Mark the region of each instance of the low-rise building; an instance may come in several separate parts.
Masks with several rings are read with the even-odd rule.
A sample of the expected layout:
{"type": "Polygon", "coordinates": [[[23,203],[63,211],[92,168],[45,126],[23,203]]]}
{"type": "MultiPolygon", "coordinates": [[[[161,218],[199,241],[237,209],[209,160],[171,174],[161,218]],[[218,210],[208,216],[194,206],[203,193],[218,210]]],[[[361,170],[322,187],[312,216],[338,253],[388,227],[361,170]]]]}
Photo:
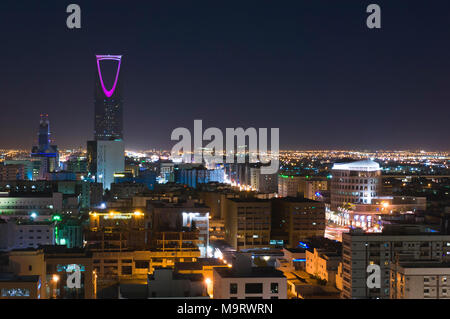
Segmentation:
{"type": "Polygon", "coordinates": [[[3,181],[24,180],[25,178],[25,166],[22,164],[12,164],[4,165],[0,164],[0,180],[3,181]]]}
{"type": "Polygon", "coordinates": [[[431,262],[417,261],[415,262],[403,262],[391,264],[390,273],[391,280],[390,299],[450,299],[450,263],[431,262]]]}
{"type": "Polygon", "coordinates": [[[39,287],[40,299],[96,299],[97,277],[92,265],[92,254],[84,249],[70,249],[60,246],[45,246],[40,249],[36,249],[14,250],[8,253],[9,258],[8,271],[18,276],[38,276],[41,281],[39,287]],[[79,270],[79,278],[76,274],[74,281],[70,281],[74,272],[79,270]],[[69,285],[69,281],[75,285],[69,285]]]}
{"type": "Polygon", "coordinates": [[[306,250],[306,272],[318,278],[327,282],[327,284],[334,286],[336,285],[336,276],[338,272],[338,268],[342,258],[341,254],[335,251],[328,251],[314,248],[312,249],[306,250]]]}
{"type": "Polygon", "coordinates": [[[35,222],[36,221],[11,220],[5,221],[0,218],[0,250],[7,251],[15,249],[34,248],[44,245],[55,245],[55,226],[54,222],[47,221],[35,222]]]}
{"type": "Polygon", "coordinates": [[[19,276],[12,273],[0,273],[0,299],[40,299],[41,297],[40,293],[41,283],[40,276],[35,275],[27,276],[19,276]]]}
{"type": "Polygon", "coordinates": [[[62,212],[63,206],[63,194],[55,192],[51,193],[43,192],[22,192],[18,193],[8,192],[0,192],[0,215],[3,219],[16,218],[32,219],[38,221],[48,220],[54,212],[62,212]]]}
{"type": "Polygon", "coordinates": [[[148,201],[147,208],[151,222],[151,232],[150,234],[151,246],[161,250],[179,250],[184,247],[190,249],[199,249],[201,253],[202,257],[208,257],[209,235],[209,213],[210,209],[206,205],[189,200],[185,202],[169,203],[161,201],[148,201]]]}
{"type": "Polygon", "coordinates": [[[277,258],[276,263],[276,268],[284,272],[290,272],[301,269],[305,269],[306,259],[306,248],[283,248],[283,256],[277,258]]]}
{"type": "Polygon", "coordinates": [[[272,267],[252,267],[251,257],[241,254],[237,254],[236,259],[233,263],[232,267],[226,268],[215,268],[213,271],[213,299],[287,299],[287,282],[286,278],[282,272],[272,267]]]}
{"type": "Polygon", "coordinates": [[[153,273],[148,275],[145,283],[134,281],[127,281],[119,283],[119,299],[153,299],[157,298],[192,299],[209,299],[206,287],[207,285],[202,274],[182,274],[168,268],[157,268],[153,273]]]}
{"type": "Polygon", "coordinates": [[[213,258],[200,258],[195,262],[179,262],[175,263],[175,267],[174,268],[175,272],[182,274],[200,274],[204,277],[206,282],[209,295],[213,295],[213,270],[216,268],[228,268],[229,266],[223,261],[219,259],[213,258]]]}
{"type": "Polygon", "coordinates": [[[153,273],[154,269],[162,267],[174,267],[176,262],[185,263],[196,262],[200,256],[200,250],[191,251],[184,250],[182,251],[135,251],[93,252],[93,266],[98,276],[99,282],[115,282],[123,280],[142,280],[146,278],[149,273],[153,273]]]}
{"type": "Polygon", "coordinates": [[[162,268],[158,268],[150,275],[148,275],[148,294],[149,298],[172,298],[176,297],[189,298],[208,298],[206,281],[202,274],[183,274],[174,272],[173,269],[162,268]]]}

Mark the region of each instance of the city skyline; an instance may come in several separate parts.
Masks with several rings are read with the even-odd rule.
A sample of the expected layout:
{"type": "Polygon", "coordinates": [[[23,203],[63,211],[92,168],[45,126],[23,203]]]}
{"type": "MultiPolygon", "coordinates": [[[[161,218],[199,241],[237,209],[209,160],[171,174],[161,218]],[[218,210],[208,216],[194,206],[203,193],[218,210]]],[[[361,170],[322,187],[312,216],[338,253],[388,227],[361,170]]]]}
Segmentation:
{"type": "Polygon", "coordinates": [[[124,137],[127,149],[170,148],[174,144],[170,139],[170,132],[177,127],[191,128],[194,119],[202,119],[206,125],[220,128],[233,127],[280,127],[280,149],[410,149],[449,150],[447,117],[449,96],[446,89],[450,65],[447,58],[450,47],[443,40],[450,34],[443,26],[450,4],[440,3],[427,6],[411,0],[407,6],[380,1],[383,11],[383,29],[370,31],[365,25],[365,3],[350,3],[336,4],[329,1],[319,1],[312,4],[287,2],[285,7],[259,1],[257,9],[250,3],[221,5],[208,3],[194,6],[179,2],[170,4],[159,3],[124,6],[117,2],[108,3],[108,10],[103,10],[103,2],[79,2],[83,9],[83,24],[80,30],[68,30],[64,25],[63,7],[53,3],[20,5],[7,1],[2,4],[0,24],[3,30],[14,24],[15,31],[3,35],[10,45],[2,53],[2,60],[11,61],[4,66],[4,115],[0,123],[1,147],[29,149],[36,142],[35,125],[38,114],[47,113],[52,122],[52,140],[62,148],[83,147],[94,131],[91,117],[93,112],[92,89],[95,79],[95,54],[123,55],[126,60],[124,83],[124,137]],[[39,28],[30,28],[39,19],[39,28]],[[16,125],[20,115],[21,126],[16,125]],[[21,94],[25,87],[28,94],[21,94]]]}
{"type": "Polygon", "coordinates": [[[73,3],[0,0],[1,65],[0,170],[0,300],[26,300],[51,300],[132,300],[136,311],[140,299],[147,308],[153,301],[168,315],[223,316],[232,315],[294,313],[309,302],[317,312],[317,302],[412,299],[450,299],[450,109],[450,43],[450,1],[425,1],[312,0],[181,1],[80,0],[73,3]]]}

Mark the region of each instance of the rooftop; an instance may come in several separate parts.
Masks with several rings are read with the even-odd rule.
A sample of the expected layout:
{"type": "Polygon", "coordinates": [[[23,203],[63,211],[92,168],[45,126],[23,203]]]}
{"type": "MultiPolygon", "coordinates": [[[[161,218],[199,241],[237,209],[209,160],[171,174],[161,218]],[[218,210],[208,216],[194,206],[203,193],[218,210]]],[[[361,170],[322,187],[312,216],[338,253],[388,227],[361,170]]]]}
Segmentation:
{"type": "Polygon", "coordinates": [[[378,163],[371,160],[362,160],[364,161],[359,161],[348,163],[335,163],[332,168],[334,170],[342,170],[361,171],[376,171],[380,170],[380,166],[378,163]]]}
{"type": "Polygon", "coordinates": [[[0,273],[0,282],[37,282],[39,281],[39,277],[38,275],[22,276],[18,276],[12,273],[0,273]]]}
{"type": "Polygon", "coordinates": [[[170,203],[163,201],[148,201],[148,205],[157,208],[187,208],[185,209],[192,208],[210,208],[203,203],[186,201],[182,202],[170,202],[170,203]]]}
{"type": "Polygon", "coordinates": [[[265,203],[271,201],[267,199],[251,198],[226,198],[229,200],[238,203],[252,203],[256,202],[257,203],[265,203]]]}
{"type": "Polygon", "coordinates": [[[215,258],[200,258],[195,262],[176,262],[175,265],[175,269],[178,270],[200,270],[205,266],[227,266],[224,263],[219,260],[215,258]]]}
{"type": "Polygon", "coordinates": [[[440,262],[434,261],[430,260],[432,261],[427,261],[407,262],[400,262],[399,265],[404,268],[432,268],[437,269],[442,268],[446,268],[450,270],[450,263],[448,262],[440,262]]]}
{"type": "Polygon", "coordinates": [[[251,267],[251,270],[248,272],[239,272],[233,268],[217,268],[213,269],[222,277],[229,278],[250,278],[248,277],[259,278],[263,277],[266,278],[285,278],[283,272],[276,269],[272,267],[251,267]]]}
{"type": "Polygon", "coordinates": [[[283,248],[286,250],[292,253],[305,253],[306,249],[307,248],[283,248]]]}
{"type": "Polygon", "coordinates": [[[282,198],[277,198],[277,200],[280,200],[285,202],[302,203],[314,203],[321,204],[321,202],[317,201],[302,197],[284,197],[282,198]]]}
{"type": "Polygon", "coordinates": [[[13,198],[52,198],[53,194],[49,192],[18,192],[13,191],[9,192],[0,192],[0,198],[6,198],[4,197],[13,198]]]}
{"type": "MultiPolygon", "coordinates": [[[[440,236],[450,238],[450,236],[442,233],[436,232],[426,232],[420,229],[419,227],[407,229],[404,224],[400,224],[398,228],[394,230],[383,231],[382,233],[367,233],[363,231],[356,229],[357,230],[352,229],[346,233],[342,233],[343,238],[348,236],[353,237],[378,238],[382,238],[388,236],[426,236],[430,237],[431,236],[435,237],[440,236]]],[[[388,226],[397,226],[393,224],[388,226]]],[[[410,225],[413,226],[418,226],[416,225],[410,225]]]]}

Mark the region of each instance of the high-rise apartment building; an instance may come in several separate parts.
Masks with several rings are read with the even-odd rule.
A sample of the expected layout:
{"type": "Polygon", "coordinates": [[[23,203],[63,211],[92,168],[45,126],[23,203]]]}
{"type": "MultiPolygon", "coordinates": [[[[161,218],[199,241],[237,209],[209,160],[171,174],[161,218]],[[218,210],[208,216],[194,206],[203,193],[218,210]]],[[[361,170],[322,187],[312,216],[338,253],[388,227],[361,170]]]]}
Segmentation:
{"type": "Polygon", "coordinates": [[[225,226],[225,240],[237,250],[250,248],[269,247],[271,224],[271,204],[269,200],[258,199],[254,198],[231,198],[226,200],[226,205],[224,214],[225,226]]]}
{"type": "Polygon", "coordinates": [[[391,265],[391,287],[390,292],[391,294],[390,299],[450,299],[450,263],[416,261],[416,262],[397,263],[391,265]]]}
{"type": "Polygon", "coordinates": [[[417,261],[448,261],[450,254],[450,235],[442,235],[438,233],[428,233],[422,232],[418,229],[410,229],[402,227],[397,229],[393,229],[388,232],[386,231],[381,234],[369,233],[365,233],[360,230],[353,230],[342,235],[343,241],[343,286],[342,297],[349,299],[373,299],[377,298],[386,299],[390,298],[390,275],[391,265],[396,262],[417,261]],[[367,284],[367,278],[371,274],[367,272],[367,267],[372,264],[380,266],[380,288],[370,288],[367,284]]]}
{"type": "Polygon", "coordinates": [[[305,181],[305,177],[300,176],[296,176],[280,175],[278,179],[278,196],[281,197],[297,197],[301,186],[301,183],[305,181]]]}
{"type": "Polygon", "coordinates": [[[376,232],[380,232],[382,228],[380,220],[382,215],[397,213],[410,213],[418,211],[424,211],[426,208],[426,197],[400,196],[382,196],[382,186],[381,169],[378,163],[369,160],[346,163],[334,163],[331,184],[331,202],[330,209],[327,213],[327,218],[340,226],[353,226],[376,232]]]}
{"type": "Polygon", "coordinates": [[[318,236],[323,238],[325,230],[325,205],[324,203],[303,198],[286,197],[273,200],[272,207],[272,216],[271,239],[280,240],[288,247],[297,247],[298,243],[306,238],[318,236]]]}
{"type": "Polygon", "coordinates": [[[47,173],[56,171],[59,167],[59,154],[58,149],[56,145],[51,145],[50,134],[50,125],[48,117],[48,114],[40,114],[40,121],[38,137],[38,145],[33,147],[31,153],[31,157],[40,159],[41,163],[39,173],[39,179],[46,179],[47,173]]]}

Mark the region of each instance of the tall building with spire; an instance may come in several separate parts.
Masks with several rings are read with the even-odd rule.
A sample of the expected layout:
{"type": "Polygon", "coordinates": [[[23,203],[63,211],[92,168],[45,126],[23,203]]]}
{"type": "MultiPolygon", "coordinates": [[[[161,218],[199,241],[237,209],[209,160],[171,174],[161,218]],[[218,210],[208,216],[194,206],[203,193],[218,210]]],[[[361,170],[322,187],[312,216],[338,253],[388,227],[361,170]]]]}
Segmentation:
{"type": "Polygon", "coordinates": [[[96,55],[96,77],[94,97],[95,98],[94,121],[94,140],[87,143],[88,159],[88,169],[91,177],[98,183],[102,183],[104,189],[110,189],[110,185],[114,182],[114,173],[123,172],[125,164],[123,133],[123,112],[121,67],[122,59],[122,55],[96,55]],[[101,65],[102,61],[110,61],[117,62],[117,68],[114,73],[111,87],[107,87],[104,80],[107,80],[102,72],[101,65]]]}
{"type": "Polygon", "coordinates": [[[45,179],[47,173],[54,172],[58,170],[59,166],[59,154],[57,145],[51,145],[50,132],[50,123],[48,118],[48,114],[41,114],[38,135],[38,146],[32,146],[31,157],[41,159],[41,164],[39,174],[39,179],[45,179]]]}
{"type": "Polygon", "coordinates": [[[123,140],[123,115],[122,92],[122,77],[120,72],[122,56],[120,55],[97,55],[96,60],[97,66],[95,92],[95,115],[94,132],[95,140],[123,140]],[[117,61],[117,69],[113,81],[112,87],[108,89],[105,84],[105,79],[102,74],[101,63],[103,61],[117,61]]]}

